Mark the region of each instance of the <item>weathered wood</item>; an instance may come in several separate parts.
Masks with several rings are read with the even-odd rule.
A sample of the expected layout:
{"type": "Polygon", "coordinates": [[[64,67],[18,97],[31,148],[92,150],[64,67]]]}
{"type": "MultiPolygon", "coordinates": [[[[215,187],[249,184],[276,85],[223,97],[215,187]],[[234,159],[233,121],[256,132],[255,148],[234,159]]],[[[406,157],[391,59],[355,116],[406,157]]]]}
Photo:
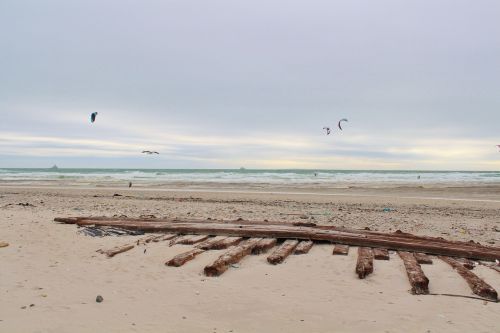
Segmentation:
{"type": "Polygon", "coordinates": [[[419,264],[432,264],[433,262],[431,258],[427,255],[423,253],[416,252],[415,251],[414,256],[419,264]]]}
{"type": "Polygon", "coordinates": [[[221,255],[215,262],[205,267],[204,270],[205,275],[210,276],[218,276],[225,272],[231,264],[235,264],[250,253],[255,246],[262,238],[250,238],[221,255]]]}
{"type": "Polygon", "coordinates": [[[307,254],[313,246],[314,243],[311,241],[301,241],[297,246],[295,249],[294,254],[297,255],[303,254],[307,254]]]}
{"type": "Polygon", "coordinates": [[[357,272],[359,279],[363,279],[368,275],[372,273],[373,273],[373,252],[371,248],[365,247],[359,247],[358,250],[358,255],[356,267],[356,274],[357,272]]]}
{"type": "Polygon", "coordinates": [[[260,241],[257,244],[252,250],[252,254],[255,255],[262,254],[260,253],[265,253],[276,245],[277,241],[276,239],[272,238],[265,238],[260,241]]]}
{"type": "Polygon", "coordinates": [[[488,264],[490,265],[485,265],[488,267],[498,272],[499,274],[500,272],[500,266],[493,264],[488,264]]]}
{"type": "Polygon", "coordinates": [[[473,270],[475,266],[473,261],[469,260],[470,259],[460,258],[456,258],[454,259],[461,263],[464,267],[470,270],[473,270]]]}
{"type": "Polygon", "coordinates": [[[411,286],[411,290],[412,294],[429,294],[429,289],[428,287],[429,283],[429,279],[425,275],[420,265],[415,257],[412,253],[403,251],[398,251],[398,255],[400,256],[404,263],[409,281],[411,286]]]}
{"type": "Polygon", "coordinates": [[[452,258],[444,256],[439,256],[440,259],[447,263],[457,271],[465,280],[467,282],[473,293],[479,296],[496,301],[498,297],[496,290],[472,272],[463,266],[464,265],[452,258]]]}
{"type": "Polygon", "coordinates": [[[333,253],[331,254],[336,255],[348,255],[349,250],[349,246],[347,245],[341,244],[337,244],[334,246],[333,253]]]}
{"type": "Polygon", "coordinates": [[[470,243],[451,241],[438,238],[416,236],[400,233],[389,234],[375,233],[368,233],[357,230],[341,231],[317,227],[301,227],[286,225],[268,225],[260,224],[250,225],[243,221],[239,224],[235,222],[195,222],[191,221],[187,222],[175,220],[162,220],[161,222],[152,220],[143,220],[139,221],[94,219],[90,220],[80,219],[75,223],[79,225],[93,224],[98,225],[112,225],[128,229],[149,232],[163,232],[185,234],[206,234],[223,236],[304,239],[316,241],[324,241],[366,247],[378,247],[403,251],[422,252],[431,254],[492,261],[500,257],[500,248],[480,245],[476,243],[470,243]]]}
{"type": "Polygon", "coordinates": [[[153,235],[149,235],[138,240],[137,240],[136,244],[139,245],[144,245],[162,237],[163,237],[163,235],[159,235],[155,234],[153,235]]]}
{"type": "Polygon", "coordinates": [[[164,234],[166,235],[162,235],[159,237],[152,239],[152,242],[159,242],[173,239],[173,238],[177,237],[177,234],[164,234]]]}
{"type": "Polygon", "coordinates": [[[294,250],[297,246],[299,242],[296,240],[287,240],[281,244],[281,246],[276,249],[267,259],[269,263],[274,265],[282,263],[294,250]]]}
{"type": "Polygon", "coordinates": [[[206,240],[210,237],[207,235],[196,235],[192,236],[188,236],[185,238],[179,240],[176,244],[188,245],[192,245],[206,240]]]}
{"type": "Polygon", "coordinates": [[[134,248],[134,245],[127,244],[129,245],[124,245],[115,247],[109,250],[103,250],[101,249],[96,251],[96,252],[104,254],[108,256],[108,257],[112,257],[120,253],[122,253],[128,251],[133,248],[134,248]]]}
{"type": "Polygon", "coordinates": [[[374,258],[377,260],[388,260],[390,259],[388,250],[387,249],[379,248],[374,248],[373,251],[374,258]]]}
{"type": "Polygon", "coordinates": [[[209,250],[217,243],[227,238],[226,236],[214,236],[216,237],[212,237],[196,245],[195,247],[201,249],[205,250],[209,250]]]}
{"type": "Polygon", "coordinates": [[[210,249],[213,250],[217,250],[226,249],[232,246],[238,245],[243,239],[243,237],[227,237],[221,241],[214,244],[210,249]]]}
{"type": "Polygon", "coordinates": [[[204,250],[196,248],[195,248],[191,250],[177,255],[173,258],[165,263],[168,267],[169,266],[179,267],[183,265],[187,262],[193,259],[199,254],[205,252],[204,250]]]}
{"type": "Polygon", "coordinates": [[[1,248],[9,246],[9,243],[1,241],[0,244],[0,248],[1,248]]]}

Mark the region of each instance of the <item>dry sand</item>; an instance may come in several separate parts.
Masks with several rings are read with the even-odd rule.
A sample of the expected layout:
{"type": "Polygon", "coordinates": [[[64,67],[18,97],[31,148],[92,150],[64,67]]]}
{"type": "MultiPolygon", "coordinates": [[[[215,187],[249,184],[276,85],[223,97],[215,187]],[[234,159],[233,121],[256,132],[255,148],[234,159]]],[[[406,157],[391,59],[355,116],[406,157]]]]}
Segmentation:
{"type": "MultiPolygon", "coordinates": [[[[354,271],[356,251],[352,248],[348,257],[331,256],[332,245],[315,245],[309,254],[289,257],[284,264],[276,266],[267,264],[265,255],[248,257],[218,278],[207,278],[202,273],[203,267],[219,256],[223,251],[210,251],[179,268],[164,266],[166,260],[192,247],[183,245],[168,247],[168,242],[152,243],[137,248],[110,259],[94,251],[136,241],[134,236],[97,238],[78,234],[76,226],[56,224],[52,220],[57,216],[115,215],[171,217],[264,219],[282,221],[311,219],[318,223],[385,231],[402,231],[462,240],[471,239],[500,246],[500,190],[496,187],[434,188],[379,187],[339,189],[260,189],[264,193],[246,192],[246,187],[234,188],[224,192],[206,189],[176,190],[64,188],[34,188],[2,186],[0,190],[0,240],[11,244],[0,249],[0,332],[336,332],[500,332],[500,304],[471,299],[440,296],[413,296],[408,292],[409,286],[401,260],[394,254],[389,262],[375,261],[375,272],[365,280],[359,280],[354,271]],[[96,295],[103,295],[103,303],[95,303],[96,295]],[[28,203],[34,206],[22,206],[18,203],[28,203]]],[[[422,266],[430,281],[430,292],[472,295],[466,283],[445,263],[435,260],[435,264],[422,266]]],[[[481,265],[473,270],[500,292],[500,274],[481,265]]]]}

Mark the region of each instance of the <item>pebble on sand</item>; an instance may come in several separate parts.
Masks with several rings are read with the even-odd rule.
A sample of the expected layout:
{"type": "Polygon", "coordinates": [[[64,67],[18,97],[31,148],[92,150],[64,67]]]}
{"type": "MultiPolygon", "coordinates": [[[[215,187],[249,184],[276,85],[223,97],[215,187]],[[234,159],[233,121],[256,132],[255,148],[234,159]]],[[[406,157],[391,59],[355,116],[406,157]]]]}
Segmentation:
{"type": "Polygon", "coordinates": [[[103,297],[100,295],[99,294],[96,298],[96,302],[99,303],[103,302],[103,297]]]}

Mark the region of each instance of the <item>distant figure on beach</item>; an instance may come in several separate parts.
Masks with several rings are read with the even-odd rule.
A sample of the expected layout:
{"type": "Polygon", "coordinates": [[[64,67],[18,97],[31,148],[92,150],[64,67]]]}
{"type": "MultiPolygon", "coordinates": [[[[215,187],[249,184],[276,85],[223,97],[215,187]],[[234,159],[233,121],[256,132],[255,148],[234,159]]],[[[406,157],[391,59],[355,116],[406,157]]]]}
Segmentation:
{"type": "Polygon", "coordinates": [[[417,179],[419,179],[420,181],[421,176],[419,175],[418,174],[417,179]]]}
{"type": "Polygon", "coordinates": [[[94,123],[98,114],[98,112],[93,112],[90,117],[91,123],[94,123]]]}
{"type": "Polygon", "coordinates": [[[133,182],[129,181],[128,186],[130,189],[132,187],[132,183],[133,182]]]}

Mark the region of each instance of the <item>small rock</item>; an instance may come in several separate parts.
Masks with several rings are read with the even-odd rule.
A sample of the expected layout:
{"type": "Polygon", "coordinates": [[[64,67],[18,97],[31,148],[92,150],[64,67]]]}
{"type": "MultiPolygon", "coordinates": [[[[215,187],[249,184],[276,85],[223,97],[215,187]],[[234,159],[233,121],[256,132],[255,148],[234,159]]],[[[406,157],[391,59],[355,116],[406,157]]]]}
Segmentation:
{"type": "Polygon", "coordinates": [[[34,304],[30,304],[30,307],[34,307],[36,305],[34,304]]]}
{"type": "Polygon", "coordinates": [[[21,309],[26,309],[27,307],[26,306],[22,306],[21,309]]]}
{"type": "Polygon", "coordinates": [[[99,294],[96,298],[96,302],[99,303],[103,302],[103,297],[100,295],[99,294]]]}

